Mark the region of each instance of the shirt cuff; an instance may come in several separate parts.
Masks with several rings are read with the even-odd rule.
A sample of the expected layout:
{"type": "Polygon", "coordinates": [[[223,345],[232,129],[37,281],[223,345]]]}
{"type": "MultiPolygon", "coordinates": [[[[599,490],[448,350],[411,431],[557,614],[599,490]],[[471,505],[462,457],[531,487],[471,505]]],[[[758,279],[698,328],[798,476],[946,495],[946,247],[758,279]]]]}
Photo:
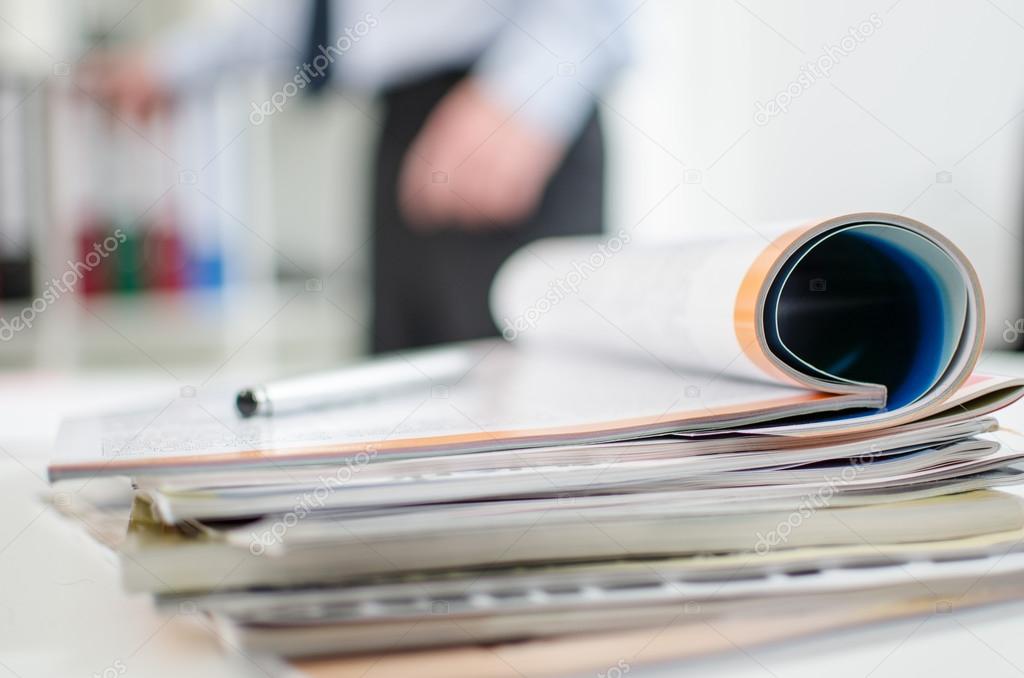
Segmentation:
{"type": "Polygon", "coordinates": [[[580,41],[577,49],[563,47],[560,51],[564,56],[552,52],[511,26],[479,59],[473,69],[473,74],[484,92],[516,116],[554,141],[564,144],[570,143],[581,130],[594,108],[596,96],[603,92],[614,75],[627,61],[626,49],[620,40],[610,40],[590,50],[597,39],[580,41]]]}

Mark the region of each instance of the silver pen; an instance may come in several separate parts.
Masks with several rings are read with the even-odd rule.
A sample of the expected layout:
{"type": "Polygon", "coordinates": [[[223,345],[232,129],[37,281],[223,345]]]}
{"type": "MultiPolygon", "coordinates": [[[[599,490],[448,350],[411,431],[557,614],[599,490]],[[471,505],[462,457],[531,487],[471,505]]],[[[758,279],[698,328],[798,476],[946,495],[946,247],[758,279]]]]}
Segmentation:
{"type": "Polygon", "coordinates": [[[293,412],[340,405],[374,397],[393,395],[440,382],[449,386],[463,377],[484,355],[470,346],[459,346],[420,350],[387,356],[331,371],[277,380],[243,389],[236,395],[236,407],[242,417],[279,415],[293,412]]]}

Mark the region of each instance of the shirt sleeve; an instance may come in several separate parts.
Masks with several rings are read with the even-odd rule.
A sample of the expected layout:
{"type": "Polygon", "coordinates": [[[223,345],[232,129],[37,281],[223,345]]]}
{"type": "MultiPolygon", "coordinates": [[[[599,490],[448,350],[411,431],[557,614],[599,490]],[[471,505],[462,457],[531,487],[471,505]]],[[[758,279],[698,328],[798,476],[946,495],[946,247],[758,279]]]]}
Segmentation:
{"type": "Polygon", "coordinates": [[[495,41],[481,56],[474,66],[474,74],[487,93],[556,141],[568,142],[579,132],[594,106],[594,95],[603,91],[611,79],[628,62],[629,46],[626,25],[636,3],[623,0],[522,0],[505,17],[505,25],[495,41]]]}
{"type": "Polygon", "coordinates": [[[226,4],[212,16],[200,16],[171,31],[156,42],[149,50],[148,59],[158,79],[173,92],[208,84],[228,70],[247,67],[279,66],[282,70],[299,65],[304,56],[305,32],[312,6],[308,1],[257,0],[253,2],[226,4]]]}

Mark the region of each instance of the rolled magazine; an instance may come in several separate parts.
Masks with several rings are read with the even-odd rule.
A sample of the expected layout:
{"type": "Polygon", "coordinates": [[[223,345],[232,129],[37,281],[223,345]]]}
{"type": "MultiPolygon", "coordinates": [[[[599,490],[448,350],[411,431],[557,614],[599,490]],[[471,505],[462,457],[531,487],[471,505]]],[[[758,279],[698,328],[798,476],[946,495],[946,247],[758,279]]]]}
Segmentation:
{"type": "Polygon", "coordinates": [[[894,214],[858,213],[786,229],[771,236],[752,231],[750,235],[655,246],[634,243],[626,233],[603,241],[569,238],[544,240],[521,250],[503,266],[491,291],[495,319],[507,340],[535,345],[588,346],[608,355],[647,355],[669,367],[732,377],[772,381],[828,393],[855,394],[877,400],[876,412],[855,422],[842,418],[833,425],[844,428],[917,419],[942,407],[967,383],[982,348],[985,309],[979,279],[965,255],[945,237],[918,221],[894,214]]]}

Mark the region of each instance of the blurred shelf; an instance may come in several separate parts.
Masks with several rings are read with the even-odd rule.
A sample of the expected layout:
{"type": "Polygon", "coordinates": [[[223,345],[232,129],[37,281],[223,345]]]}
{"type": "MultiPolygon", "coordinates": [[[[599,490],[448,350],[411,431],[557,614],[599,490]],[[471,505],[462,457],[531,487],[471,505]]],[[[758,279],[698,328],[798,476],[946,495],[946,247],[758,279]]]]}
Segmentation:
{"type": "MultiPolygon", "coordinates": [[[[249,365],[278,364],[317,367],[359,354],[366,342],[366,311],[361,286],[341,285],[329,291],[307,290],[305,283],[291,282],[271,285],[182,292],[150,292],[62,298],[35,314],[32,325],[0,343],[0,366],[70,367],[145,366],[173,370],[175,366],[217,366],[227,363],[235,369],[249,365]]],[[[31,307],[31,301],[0,303],[0,314],[7,320],[31,307]]]]}

